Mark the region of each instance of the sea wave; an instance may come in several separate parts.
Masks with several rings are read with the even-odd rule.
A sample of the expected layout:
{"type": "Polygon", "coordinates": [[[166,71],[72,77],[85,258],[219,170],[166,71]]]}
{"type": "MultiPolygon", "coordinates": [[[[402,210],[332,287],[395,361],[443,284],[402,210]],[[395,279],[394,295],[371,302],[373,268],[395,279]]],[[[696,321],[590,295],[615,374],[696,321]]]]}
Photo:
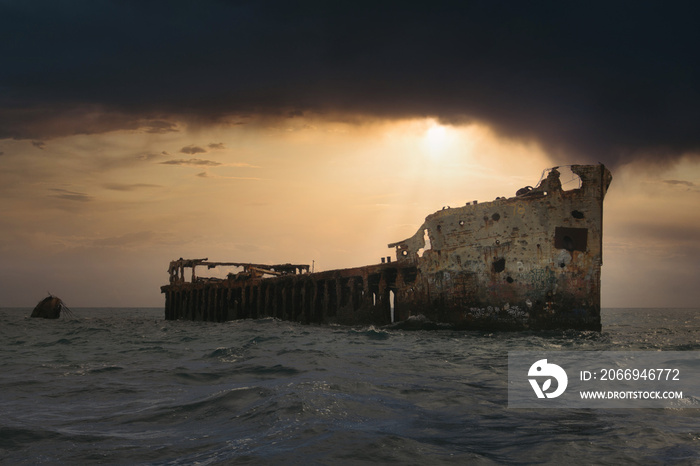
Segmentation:
{"type": "Polygon", "coordinates": [[[0,463],[7,464],[193,464],[398,463],[402,464],[507,463],[634,463],[646,458],[659,463],[692,462],[700,457],[699,410],[695,399],[686,400],[676,408],[659,410],[545,410],[509,409],[507,395],[509,351],[700,350],[700,313],[694,310],[624,310],[604,313],[604,332],[466,332],[447,329],[411,330],[388,327],[309,326],[272,319],[218,323],[163,321],[161,309],[74,309],[75,318],[41,322],[27,318],[28,310],[0,310],[0,463]]]}

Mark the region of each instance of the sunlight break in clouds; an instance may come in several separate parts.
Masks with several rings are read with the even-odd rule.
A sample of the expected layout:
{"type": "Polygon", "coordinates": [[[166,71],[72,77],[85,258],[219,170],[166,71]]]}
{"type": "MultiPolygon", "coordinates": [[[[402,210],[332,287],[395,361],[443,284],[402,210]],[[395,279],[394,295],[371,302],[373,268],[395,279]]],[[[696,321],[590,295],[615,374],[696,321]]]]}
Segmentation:
{"type": "Polygon", "coordinates": [[[428,119],[420,123],[428,127],[425,129],[422,144],[427,155],[438,158],[444,154],[450,152],[454,153],[463,152],[468,149],[470,141],[466,141],[462,130],[458,129],[453,126],[446,126],[439,123],[433,119],[428,119]]]}

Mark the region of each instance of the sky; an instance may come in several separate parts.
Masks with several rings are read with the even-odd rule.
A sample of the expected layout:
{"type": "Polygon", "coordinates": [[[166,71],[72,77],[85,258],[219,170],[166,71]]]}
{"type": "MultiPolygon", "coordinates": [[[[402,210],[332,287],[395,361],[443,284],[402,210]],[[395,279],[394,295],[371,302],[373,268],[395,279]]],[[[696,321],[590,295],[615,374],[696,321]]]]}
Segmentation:
{"type": "Polygon", "coordinates": [[[605,163],[615,176],[605,201],[602,300],[603,307],[697,307],[700,300],[700,130],[700,30],[695,24],[700,8],[691,3],[627,2],[459,2],[103,1],[0,1],[0,295],[0,307],[32,307],[49,292],[62,298],[69,307],[162,306],[169,261],[181,257],[259,263],[313,263],[315,271],[366,265],[394,253],[385,245],[412,236],[427,215],[443,207],[513,195],[522,186],[535,184],[546,167],[576,163],[605,163]]]}

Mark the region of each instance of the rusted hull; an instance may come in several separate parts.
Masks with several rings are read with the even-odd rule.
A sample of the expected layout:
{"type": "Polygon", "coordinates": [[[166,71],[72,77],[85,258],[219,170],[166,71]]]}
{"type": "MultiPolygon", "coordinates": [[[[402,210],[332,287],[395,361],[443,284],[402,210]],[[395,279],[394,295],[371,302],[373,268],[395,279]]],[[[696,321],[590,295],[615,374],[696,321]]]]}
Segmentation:
{"type": "Polygon", "coordinates": [[[572,166],[571,170],[580,180],[580,186],[568,190],[562,189],[556,168],[536,188],[523,190],[515,197],[497,199],[491,202],[444,209],[429,216],[413,237],[388,245],[395,249],[396,257],[379,264],[356,268],[308,273],[308,266],[266,266],[243,264],[245,272],[222,280],[195,278],[194,267],[225,264],[194,260],[172,261],[170,271],[170,284],[161,288],[166,298],[165,319],[218,321],[270,317],[307,323],[366,325],[406,324],[432,322],[447,324],[457,328],[491,330],[550,329],[554,328],[600,330],[600,274],[602,263],[602,207],[604,197],[612,177],[603,165],[591,166],[572,166]],[[186,267],[192,268],[192,281],[186,281],[184,271],[186,267]]]}
{"type": "Polygon", "coordinates": [[[35,307],[30,317],[36,318],[57,319],[59,318],[62,310],[67,310],[61,299],[54,296],[48,296],[39,302],[35,307]]]}

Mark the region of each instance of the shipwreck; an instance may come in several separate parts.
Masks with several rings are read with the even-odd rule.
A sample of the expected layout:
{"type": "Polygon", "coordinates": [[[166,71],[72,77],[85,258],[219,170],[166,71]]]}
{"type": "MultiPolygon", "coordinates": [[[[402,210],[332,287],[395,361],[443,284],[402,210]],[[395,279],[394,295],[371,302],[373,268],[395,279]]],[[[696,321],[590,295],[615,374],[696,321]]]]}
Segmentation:
{"type": "Polygon", "coordinates": [[[35,318],[57,319],[61,316],[61,312],[71,317],[72,313],[71,310],[67,307],[61,299],[50,294],[46,298],[42,299],[35,307],[30,317],[35,318]]]}
{"type": "Polygon", "coordinates": [[[305,323],[357,325],[381,325],[423,322],[439,323],[457,328],[489,330],[554,329],[600,330],[600,280],[602,261],[603,201],[612,179],[610,172],[603,164],[556,167],[546,170],[535,187],[523,187],[512,197],[481,203],[474,201],[460,207],[444,208],[428,216],[412,237],[388,245],[396,254],[381,259],[381,263],[353,268],[314,272],[305,264],[260,264],[233,262],[211,262],[206,259],[180,259],[171,262],[168,270],[170,283],[160,288],[165,297],[165,319],[221,321],[270,317],[305,323]],[[237,271],[222,278],[197,276],[196,268],[234,267],[237,271]],[[576,185],[563,187],[561,178],[564,171],[570,174],[576,185]]]}

